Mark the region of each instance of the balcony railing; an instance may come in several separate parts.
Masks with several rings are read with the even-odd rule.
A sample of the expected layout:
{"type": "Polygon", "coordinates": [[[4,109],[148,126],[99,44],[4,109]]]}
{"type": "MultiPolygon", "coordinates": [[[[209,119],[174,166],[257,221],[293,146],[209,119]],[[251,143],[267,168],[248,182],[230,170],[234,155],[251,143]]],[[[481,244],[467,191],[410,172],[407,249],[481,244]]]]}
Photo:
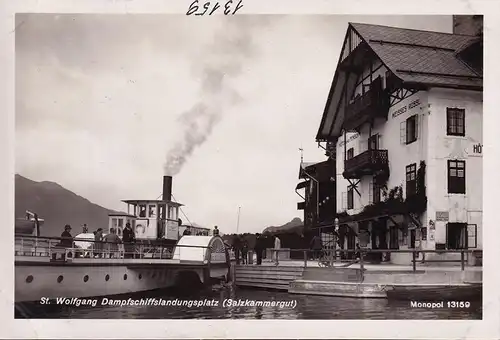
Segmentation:
{"type": "Polygon", "coordinates": [[[353,179],[360,178],[365,175],[372,175],[381,172],[388,172],[388,150],[368,150],[344,162],[344,170],[343,174],[344,178],[349,179],[353,179]]]}
{"type": "Polygon", "coordinates": [[[352,102],[347,105],[345,111],[344,128],[347,130],[354,130],[372,118],[382,117],[383,118],[387,118],[388,110],[388,93],[382,89],[382,82],[380,77],[371,83],[371,89],[363,95],[358,97],[352,102]]]}

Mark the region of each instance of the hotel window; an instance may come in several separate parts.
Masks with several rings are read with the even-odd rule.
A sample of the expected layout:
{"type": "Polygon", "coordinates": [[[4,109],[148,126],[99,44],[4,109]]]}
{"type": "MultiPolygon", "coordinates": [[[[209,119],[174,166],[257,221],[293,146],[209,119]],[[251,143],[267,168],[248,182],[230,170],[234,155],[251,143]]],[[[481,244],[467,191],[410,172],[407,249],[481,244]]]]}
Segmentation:
{"type": "Polygon", "coordinates": [[[371,150],[378,150],[379,148],[379,135],[377,134],[370,136],[368,140],[368,149],[371,150]]]}
{"type": "Polygon", "coordinates": [[[447,108],[447,135],[452,136],[465,136],[465,110],[457,108],[447,108]]]}
{"type": "Polygon", "coordinates": [[[399,229],[395,226],[391,226],[389,229],[389,249],[399,249],[399,229]]]}
{"type": "Polygon", "coordinates": [[[413,164],[406,166],[406,197],[409,197],[416,194],[417,185],[416,178],[416,163],[413,163],[413,164]]]}
{"type": "Polygon", "coordinates": [[[426,241],[427,239],[427,227],[422,227],[420,233],[421,231],[421,239],[422,241],[426,241]]]}
{"type": "Polygon", "coordinates": [[[400,123],[400,138],[401,144],[410,144],[414,142],[418,139],[418,115],[413,115],[404,121],[400,123]]]}
{"type": "Polygon", "coordinates": [[[350,186],[348,187],[347,196],[347,209],[353,209],[354,207],[354,190],[352,186],[350,186]]]}
{"type": "Polygon", "coordinates": [[[354,148],[350,148],[347,150],[346,159],[348,160],[353,158],[354,156],[354,148]]]}
{"type": "Polygon", "coordinates": [[[381,200],[381,186],[377,181],[377,177],[375,176],[373,176],[372,183],[372,203],[379,203],[381,200]]]}
{"type": "Polygon", "coordinates": [[[446,228],[446,248],[450,250],[463,249],[467,249],[468,233],[467,223],[447,223],[446,228]]]}
{"type": "Polygon", "coordinates": [[[448,160],[448,193],[455,194],[466,194],[465,168],[465,160],[448,160]]]}

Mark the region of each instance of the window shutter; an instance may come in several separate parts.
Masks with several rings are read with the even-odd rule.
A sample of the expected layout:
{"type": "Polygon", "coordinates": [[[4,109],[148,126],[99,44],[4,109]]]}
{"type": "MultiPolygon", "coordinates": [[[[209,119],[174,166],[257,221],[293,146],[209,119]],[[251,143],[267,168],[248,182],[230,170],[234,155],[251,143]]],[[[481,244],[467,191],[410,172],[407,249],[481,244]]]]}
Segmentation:
{"type": "Polygon", "coordinates": [[[374,181],[373,178],[369,178],[369,184],[368,182],[369,188],[369,204],[373,204],[374,185],[374,181]]]}
{"type": "Polygon", "coordinates": [[[416,115],[415,116],[415,139],[418,139],[419,137],[419,120],[420,116],[418,114],[416,115]]]}
{"type": "Polygon", "coordinates": [[[406,121],[404,121],[400,123],[400,140],[401,144],[406,144],[406,121]]]}
{"type": "Polygon", "coordinates": [[[477,225],[473,224],[467,226],[467,238],[468,236],[467,242],[468,248],[477,248],[477,225]]]}
{"type": "Polygon", "coordinates": [[[343,211],[347,210],[347,192],[342,192],[342,209],[343,211]]]}

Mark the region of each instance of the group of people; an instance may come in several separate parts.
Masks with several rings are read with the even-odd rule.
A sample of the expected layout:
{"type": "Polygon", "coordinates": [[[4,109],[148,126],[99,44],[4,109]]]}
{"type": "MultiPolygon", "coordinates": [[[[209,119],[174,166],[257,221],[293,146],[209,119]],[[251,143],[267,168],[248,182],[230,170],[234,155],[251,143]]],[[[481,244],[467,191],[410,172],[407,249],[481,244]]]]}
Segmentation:
{"type": "MultiPolygon", "coordinates": [[[[236,264],[249,264],[249,246],[248,241],[239,235],[235,235],[232,240],[232,248],[234,252],[235,256],[236,264]]],[[[262,260],[265,256],[265,251],[268,247],[267,246],[268,242],[265,236],[264,236],[256,232],[255,237],[255,244],[253,250],[256,255],[256,265],[262,265],[262,260]]],[[[276,236],[274,236],[274,249],[278,251],[281,247],[281,240],[276,236]]],[[[278,255],[272,254],[273,258],[278,255]]]]}
{"type": "MultiPolygon", "coordinates": [[[[109,234],[104,235],[102,227],[93,232],[94,237],[92,249],[93,257],[101,258],[108,254],[110,258],[118,257],[119,244],[123,243],[124,247],[124,258],[135,258],[135,240],[136,242],[135,234],[131,227],[130,223],[127,223],[124,228],[122,238],[118,237],[116,228],[111,228],[109,234]]],[[[61,235],[61,240],[57,246],[64,248],[72,248],[75,240],[71,234],[72,227],[68,224],[66,224],[64,230],[61,235]]],[[[88,234],[88,228],[85,223],[83,226],[83,234],[88,234]]]]}
{"type": "Polygon", "coordinates": [[[234,252],[237,265],[238,263],[239,265],[241,261],[242,264],[248,264],[248,242],[240,236],[239,235],[235,235],[232,241],[232,248],[234,252]]]}

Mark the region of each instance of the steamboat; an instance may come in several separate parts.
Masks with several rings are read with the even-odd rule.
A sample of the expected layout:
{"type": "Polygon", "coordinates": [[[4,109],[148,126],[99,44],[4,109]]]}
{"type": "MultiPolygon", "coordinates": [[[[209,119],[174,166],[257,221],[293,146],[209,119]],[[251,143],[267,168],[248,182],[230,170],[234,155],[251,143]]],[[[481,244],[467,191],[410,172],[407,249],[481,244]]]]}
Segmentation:
{"type": "Polygon", "coordinates": [[[26,219],[16,220],[15,251],[15,303],[33,303],[60,298],[88,298],[147,292],[177,286],[189,287],[228,279],[230,260],[229,253],[221,237],[204,235],[181,235],[181,221],[179,217],[179,209],[183,205],[172,200],[172,176],[163,176],[163,195],[161,200],[124,200],[127,206],[127,213],[114,213],[109,215],[107,227],[103,231],[116,234],[120,241],[113,244],[96,241],[93,233],[83,232],[72,239],[69,246],[62,247],[62,238],[40,237],[40,229],[45,221],[28,210],[26,219]],[[136,237],[133,244],[122,244],[124,230],[128,223],[136,237]]]}

